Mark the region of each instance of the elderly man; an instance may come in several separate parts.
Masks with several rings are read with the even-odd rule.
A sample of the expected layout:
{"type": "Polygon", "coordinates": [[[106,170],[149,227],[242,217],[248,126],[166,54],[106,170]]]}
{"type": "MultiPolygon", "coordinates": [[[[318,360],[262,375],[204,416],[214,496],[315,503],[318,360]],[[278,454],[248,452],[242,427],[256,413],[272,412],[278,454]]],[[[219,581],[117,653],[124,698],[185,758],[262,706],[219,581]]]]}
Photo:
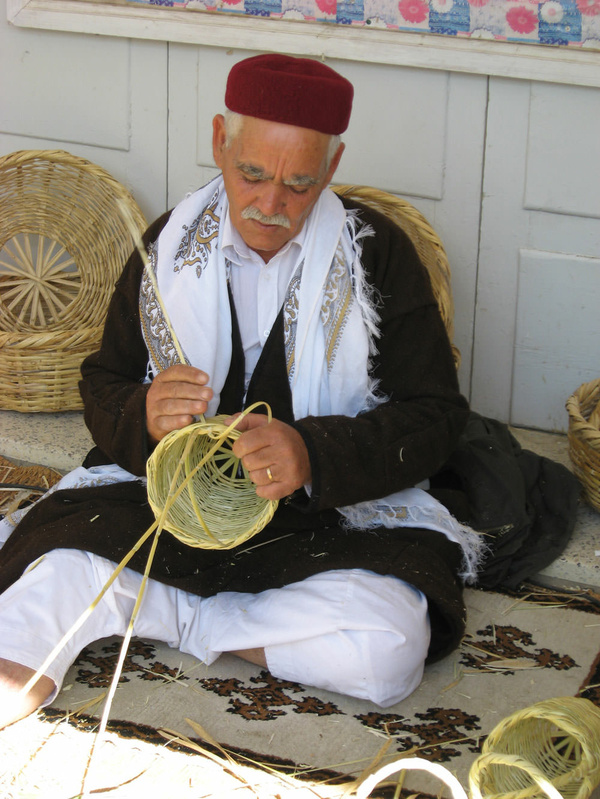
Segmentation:
{"type": "Polygon", "coordinates": [[[344,693],[389,706],[411,693],[420,683],[425,663],[444,656],[456,646],[464,630],[463,579],[475,569],[479,538],[463,526],[426,490],[453,450],[468,418],[468,405],[459,392],[450,346],[426,274],[407,236],[380,215],[338,197],[328,189],[345,147],[338,138],[349,122],[353,90],[348,81],[320,62],[273,55],[246,59],[230,70],[225,101],[228,111],[213,120],[213,153],[222,174],[155,222],[144,235],[160,296],[136,252],[116,285],[100,351],[84,361],[82,387],[86,421],[97,445],[84,464],[25,514],[13,533],[5,519],[0,566],[0,723],[7,724],[51,701],[81,647],[100,637],[125,632],[140,584],[146,553],[137,554],[89,618],[26,695],[20,690],[109,578],[115,565],[152,522],[143,480],[148,453],[168,432],[187,426],[198,414],[235,413],[259,399],[272,406],[273,420],[257,412],[244,417],[235,449],[261,497],[282,500],[272,521],[250,543],[225,552],[190,548],[163,534],[134,633],[162,640],[209,663],[228,651],[268,668],[274,676],[344,693]],[[185,352],[186,364],[178,363],[172,331],[185,352]]]}

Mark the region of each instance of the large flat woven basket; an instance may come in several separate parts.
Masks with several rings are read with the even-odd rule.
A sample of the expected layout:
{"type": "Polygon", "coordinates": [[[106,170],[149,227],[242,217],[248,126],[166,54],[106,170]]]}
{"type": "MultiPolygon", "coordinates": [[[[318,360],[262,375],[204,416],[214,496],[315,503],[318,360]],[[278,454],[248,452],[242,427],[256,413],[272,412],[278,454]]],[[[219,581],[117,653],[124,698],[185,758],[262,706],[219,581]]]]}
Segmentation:
{"type": "Polygon", "coordinates": [[[582,485],[584,497],[591,506],[600,512],[600,378],[581,385],[567,401],[566,406],[569,417],[568,437],[569,453],[575,473],[582,485]]]}
{"type": "Polygon", "coordinates": [[[454,308],[451,284],[451,272],[447,256],[441,239],[426,218],[410,202],[382,190],[360,185],[338,185],[331,188],[339,195],[360,202],[382,213],[402,229],[408,235],[429,275],[433,292],[451,343],[456,367],[460,366],[460,353],[453,340],[454,332],[454,308]]]}
{"type": "Polygon", "coordinates": [[[31,150],[15,152],[0,158],[0,386],[0,408],[25,412],[76,410],[81,407],[78,385],[81,361],[99,346],[108,305],[114,284],[135,244],[118,205],[124,203],[141,233],[146,227],[144,216],[126,188],[102,168],[84,159],[60,150],[31,150]]]}

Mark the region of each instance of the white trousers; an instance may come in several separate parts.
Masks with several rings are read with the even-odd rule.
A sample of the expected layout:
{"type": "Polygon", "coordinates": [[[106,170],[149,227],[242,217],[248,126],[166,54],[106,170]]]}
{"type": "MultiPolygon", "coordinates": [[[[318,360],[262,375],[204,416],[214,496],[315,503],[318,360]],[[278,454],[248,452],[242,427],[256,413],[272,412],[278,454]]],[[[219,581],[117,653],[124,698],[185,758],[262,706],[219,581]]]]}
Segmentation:
{"type": "MultiPolygon", "coordinates": [[[[421,682],[430,636],[426,597],[415,588],[397,578],[356,569],[324,572],[279,589],[272,589],[256,594],[225,592],[205,599],[150,579],[134,627],[134,635],[163,641],[210,664],[223,652],[263,647],[269,670],[276,677],[369,700],[385,708],[408,696],[421,682]]],[[[98,556],[75,550],[53,550],[26,571],[20,579],[0,596],[0,656],[37,670],[71,625],[90,605],[113,572],[115,564],[98,556]]],[[[101,638],[126,633],[142,579],[140,574],[125,568],[86,622],[44,672],[56,683],[56,690],[45,703],[50,703],[61,685],[68,668],[84,647],[101,638]]]]}

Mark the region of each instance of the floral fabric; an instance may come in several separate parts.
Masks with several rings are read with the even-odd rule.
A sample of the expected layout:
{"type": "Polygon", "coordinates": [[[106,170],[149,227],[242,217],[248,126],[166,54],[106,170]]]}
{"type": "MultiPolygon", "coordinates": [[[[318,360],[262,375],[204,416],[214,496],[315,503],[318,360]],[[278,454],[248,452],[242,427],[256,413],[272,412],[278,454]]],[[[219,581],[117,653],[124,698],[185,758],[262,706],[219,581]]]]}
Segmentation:
{"type": "Polygon", "coordinates": [[[264,18],[335,24],[345,26],[378,28],[461,37],[550,45],[574,46],[600,50],[600,0],[212,0],[128,0],[136,4],[155,5],[264,18]]]}

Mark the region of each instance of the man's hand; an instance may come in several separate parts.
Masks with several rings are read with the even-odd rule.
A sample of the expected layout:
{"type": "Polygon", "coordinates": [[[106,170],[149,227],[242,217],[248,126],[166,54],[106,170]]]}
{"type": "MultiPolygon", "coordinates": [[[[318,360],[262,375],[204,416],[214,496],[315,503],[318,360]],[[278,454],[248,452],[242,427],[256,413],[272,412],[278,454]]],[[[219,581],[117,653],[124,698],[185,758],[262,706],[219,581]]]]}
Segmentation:
{"type": "Polygon", "coordinates": [[[151,384],[146,397],[146,424],[149,437],[155,443],[161,440],[168,432],[185,427],[193,422],[195,416],[206,413],[209,401],[213,395],[213,390],[207,385],[209,377],[205,372],[187,365],[176,365],[166,369],[157,375],[151,384]]]}
{"type": "Polygon", "coordinates": [[[311,471],[308,453],[302,437],[293,427],[274,419],[269,422],[267,416],[260,414],[248,414],[240,422],[237,428],[242,434],[233,444],[233,452],[241,460],[251,479],[257,485],[256,492],[260,497],[271,500],[280,500],[311,481],[311,471]]]}

